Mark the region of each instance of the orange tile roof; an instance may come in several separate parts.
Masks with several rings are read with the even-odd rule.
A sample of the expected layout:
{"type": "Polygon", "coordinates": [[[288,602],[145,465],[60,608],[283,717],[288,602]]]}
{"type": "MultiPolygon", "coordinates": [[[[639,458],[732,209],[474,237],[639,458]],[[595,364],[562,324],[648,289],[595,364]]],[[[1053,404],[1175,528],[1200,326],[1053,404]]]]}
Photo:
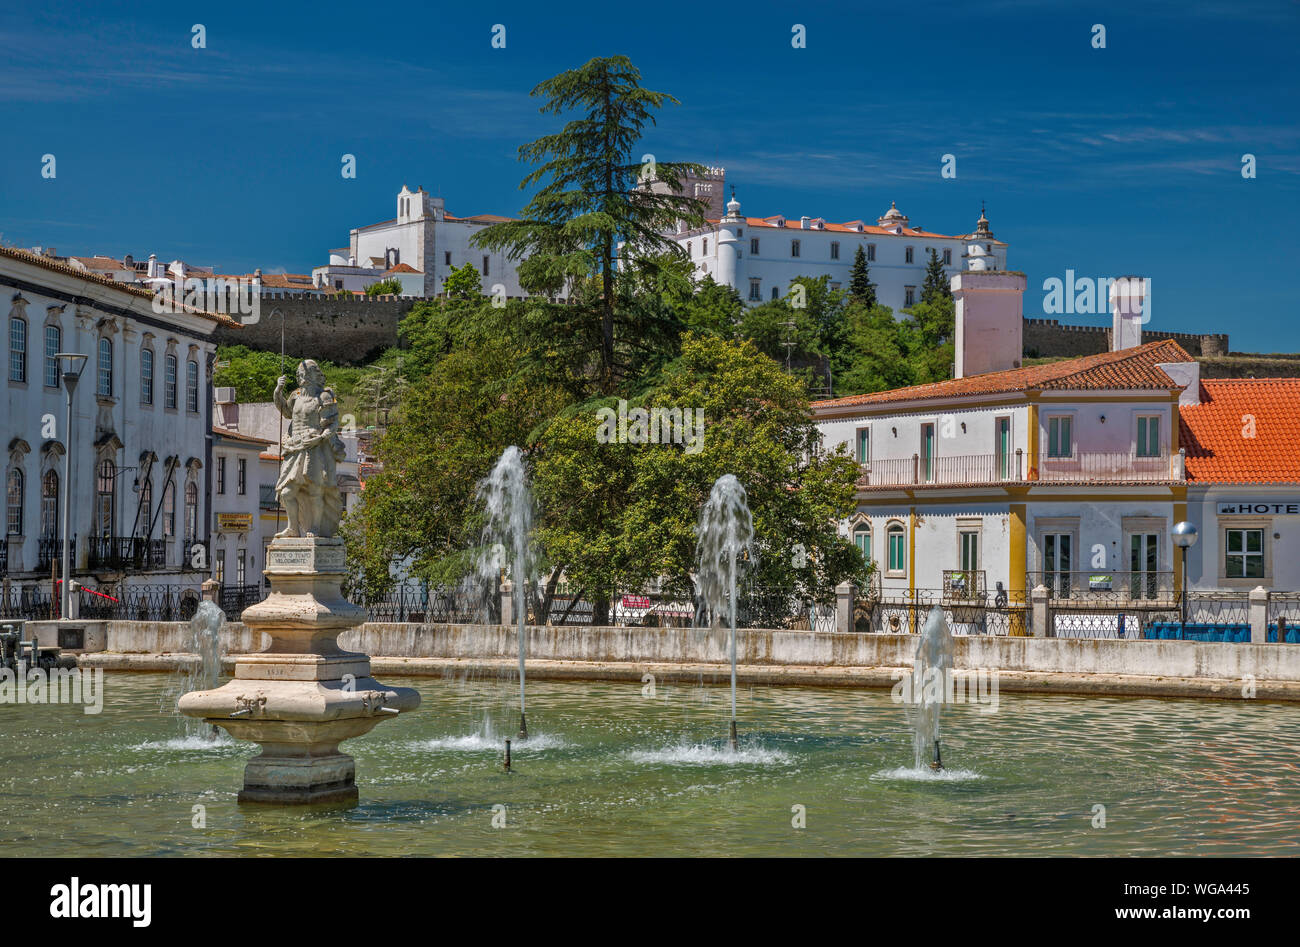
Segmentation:
{"type": "Polygon", "coordinates": [[[399,263],[385,271],[385,274],[406,273],[413,273],[417,274],[422,272],[405,263],[399,263]]]}
{"type": "Polygon", "coordinates": [[[1180,408],[1179,445],[1186,450],[1186,468],[1188,481],[1235,483],[1300,483],[1300,378],[1205,380],[1201,382],[1201,404],[1180,408]]]}
{"type": "MultiPolygon", "coordinates": [[[[151,300],[154,296],[153,291],[133,284],[116,281],[110,277],[79,269],[53,259],[18,248],[0,246],[0,256],[4,256],[87,281],[106,286],[118,291],[151,300]]],[[[211,312],[178,303],[177,307],[190,314],[208,319],[224,326],[242,328],[242,324],[224,314],[211,312]]]]}
{"type": "Polygon", "coordinates": [[[1182,387],[1156,366],[1160,363],[1187,362],[1195,360],[1173,340],[1161,340],[1132,348],[1023,368],[988,373],[921,385],[835,399],[813,402],[811,408],[831,408],[976,395],[996,394],[1035,390],[1119,390],[1152,389],[1176,390],[1182,387]]]}

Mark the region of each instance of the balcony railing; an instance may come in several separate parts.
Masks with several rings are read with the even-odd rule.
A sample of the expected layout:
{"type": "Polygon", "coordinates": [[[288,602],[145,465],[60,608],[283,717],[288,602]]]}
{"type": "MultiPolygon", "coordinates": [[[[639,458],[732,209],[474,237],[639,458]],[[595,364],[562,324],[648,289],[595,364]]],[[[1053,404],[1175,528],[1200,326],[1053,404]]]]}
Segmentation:
{"type": "MultiPolygon", "coordinates": [[[[139,537],[92,537],[89,541],[89,551],[88,564],[91,569],[109,569],[118,570],[129,569],[139,571],[164,569],[166,565],[166,539],[146,539],[139,537]]],[[[62,553],[56,550],[56,556],[62,553]]]]}
{"type": "Polygon", "coordinates": [[[1052,603],[1105,604],[1131,603],[1165,607],[1176,601],[1173,571],[1150,571],[1132,572],[1113,570],[1093,570],[1089,571],[1042,571],[1029,573],[1030,587],[1046,586],[1052,603]]]}
{"type": "Polygon", "coordinates": [[[1035,458],[1018,450],[1013,453],[924,457],[915,453],[909,458],[875,460],[862,465],[858,485],[864,487],[987,484],[1005,482],[1144,482],[1177,481],[1183,479],[1182,454],[1138,458],[1127,452],[1100,452],[1078,451],[1067,457],[1054,457],[1044,453],[1035,458]]]}
{"type": "MultiPolygon", "coordinates": [[[[38,549],[36,567],[37,572],[47,572],[55,562],[60,562],[63,549],[63,539],[54,537],[41,537],[38,542],[38,549]]],[[[77,535],[74,534],[71,541],[70,557],[74,569],[76,564],[77,535]]]]}

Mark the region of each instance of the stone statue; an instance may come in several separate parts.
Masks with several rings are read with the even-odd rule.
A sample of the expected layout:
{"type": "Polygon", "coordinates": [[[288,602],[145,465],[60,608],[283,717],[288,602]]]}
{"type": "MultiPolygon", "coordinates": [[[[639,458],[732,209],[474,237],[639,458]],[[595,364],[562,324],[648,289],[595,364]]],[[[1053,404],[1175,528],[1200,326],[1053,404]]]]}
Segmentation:
{"type": "Polygon", "coordinates": [[[325,386],[323,373],[315,361],[308,359],[301,362],[297,370],[298,388],[286,397],[287,377],[281,375],[274,392],[274,401],[281,414],[290,420],[288,435],[282,447],[282,464],[276,487],[276,494],[287,513],[287,526],[275,537],[335,537],[342,509],[342,498],[337,484],[336,463],[345,458],[345,449],[338,433],[338,406],[333,390],[325,386]]]}

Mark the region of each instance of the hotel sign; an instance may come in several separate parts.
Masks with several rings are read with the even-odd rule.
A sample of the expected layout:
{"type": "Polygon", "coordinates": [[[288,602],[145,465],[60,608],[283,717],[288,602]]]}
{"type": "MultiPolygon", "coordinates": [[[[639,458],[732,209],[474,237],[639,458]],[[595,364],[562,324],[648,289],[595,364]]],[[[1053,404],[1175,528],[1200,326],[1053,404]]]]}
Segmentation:
{"type": "Polygon", "coordinates": [[[245,532],[251,530],[253,517],[251,513],[221,513],[216,513],[217,521],[217,531],[222,532],[245,532]]]}
{"type": "Polygon", "coordinates": [[[1255,500],[1257,501],[1218,502],[1217,507],[1217,515],[1300,515],[1300,501],[1284,501],[1276,502],[1255,500]]]}

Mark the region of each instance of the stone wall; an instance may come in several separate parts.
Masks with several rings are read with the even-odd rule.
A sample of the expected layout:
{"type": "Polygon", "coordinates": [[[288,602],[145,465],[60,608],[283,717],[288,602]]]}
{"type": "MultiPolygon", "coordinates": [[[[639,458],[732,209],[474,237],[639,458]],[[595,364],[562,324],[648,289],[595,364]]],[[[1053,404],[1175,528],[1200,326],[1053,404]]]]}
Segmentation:
{"type": "Polygon", "coordinates": [[[218,344],[241,344],[254,349],[279,352],[281,343],[281,317],[277,309],[283,313],[285,353],[291,357],[324,359],[343,364],[361,364],[376,356],[385,349],[397,345],[397,327],[401,320],[419,300],[411,297],[343,298],[318,297],[268,293],[262,296],[260,318],[257,323],[238,329],[219,328],[215,337],[218,344]]]}
{"type": "MultiPolygon", "coordinates": [[[[1061,324],[1057,319],[1029,318],[1024,320],[1023,349],[1024,357],[1076,357],[1109,351],[1111,343],[1111,330],[1110,326],[1061,324]]],[[[1143,327],[1142,338],[1143,343],[1172,338],[1192,356],[1225,354],[1228,350],[1228,334],[1207,334],[1161,331],[1143,327]]]]}

